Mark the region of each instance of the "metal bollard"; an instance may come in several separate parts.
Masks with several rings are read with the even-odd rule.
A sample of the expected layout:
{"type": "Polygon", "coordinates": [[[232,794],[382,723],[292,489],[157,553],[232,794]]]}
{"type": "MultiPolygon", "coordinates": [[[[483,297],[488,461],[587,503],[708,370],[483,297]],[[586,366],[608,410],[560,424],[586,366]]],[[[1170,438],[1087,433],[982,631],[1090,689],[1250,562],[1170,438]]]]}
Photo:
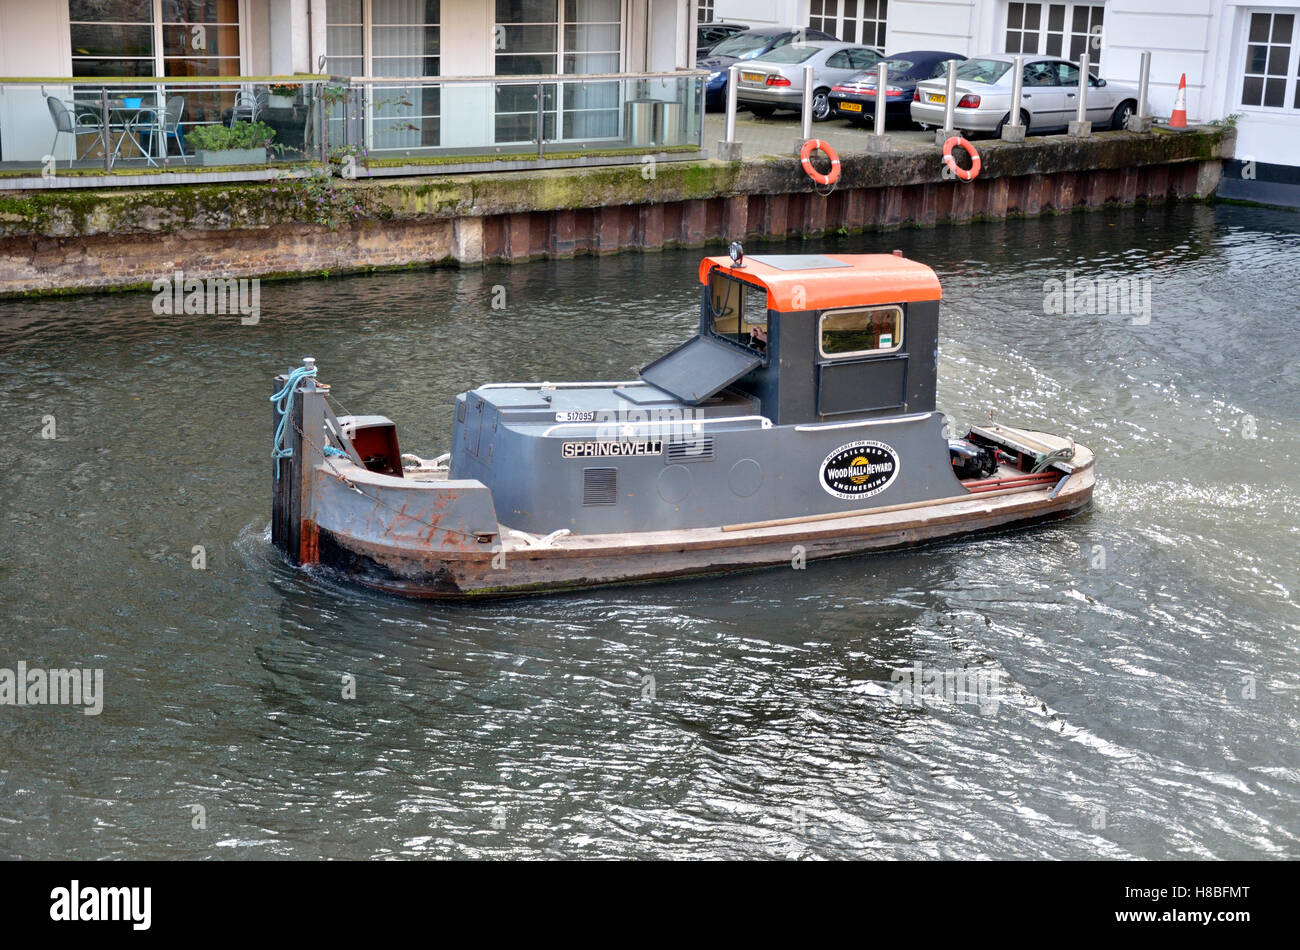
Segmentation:
{"type": "MultiPolygon", "coordinates": [[[[740,161],[742,157],[742,145],[735,139],[736,131],[737,88],[739,79],[739,69],[737,65],[733,65],[728,68],[724,141],[718,143],[719,158],[725,161],[740,161]]],[[[708,92],[704,91],[701,98],[702,108],[701,123],[703,127],[703,107],[708,92]]]]}
{"type": "Polygon", "coordinates": [[[1085,52],[1080,55],[1079,70],[1079,77],[1077,95],[1078,99],[1076,121],[1081,123],[1087,121],[1087,108],[1086,104],[1088,91],[1088,82],[1090,74],[1090,67],[1089,54],[1085,52]]]}
{"type": "Polygon", "coordinates": [[[1079,75],[1077,93],[1077,108],[1076,119],[1069,123],[1068,134],[1075,137],[1088,137],[1091,132],[1091,124],[1087,119],[1087,96],[1089,73],[1089,53],[1083,52],[1079,59],[1079,75]]]}
{"type": "Polygon", "coordinates": [[[949,133],[953,131],[956,89],[956,71],[959,64],[957,60],[948,60],[947,65],[945,107],[944,131],[949,133]]]}
{"type": "Polygon", "coordinates": [[[1023,98],[1023,56],[1016,56],[1013,65],[1014,72],[1010,108],[1010,115],[1007,123],[1003,125],[1001,137],[1004,141],[1017,142],[1023,142],[1027,131],[1022,122],[1021,117],[1023,98]]]}
{"type": "Polygon", "coordinates": [[[739,80],[739,67],[733,63],[728,69],[728,84],[726,106],[725,139],[728,143],[733,143],[735,139],[736,113],[737,107],[737,88],[739,80]]]}
{"type": "Polygon", "coordinates": [[[1140,65],[1139,94],[1137,108],[1137,117],[1142,118],[1148,117],[1148,99],[1151,56],[1151,52],[1145,50],[1141,52],[1140,65]]]}
{"type": "Polygon", "coordinates": [[[812,117],[813,87],[813,68],[810,64],[803,67],[804,86],[803,91],[801,136],[805,141],[812,137],[812,117]]]}
{"type": "Polygon", "coordinates": [[[1152,127],[1152,119],[1149,113],[1148,97],[1151,59],[1151,51],[1141,51],[1138,99],[1136,114],[1130,117],[1126,126],[1127,130],[1135,132],[1150,132],[1152,127]]]}
{"type": "Polygon", "coordinates": [[[1021,123],[1023,83],[1023,56],[1016,56],[1014,62],[1015,74],[1013,80],[1011,103],[1011,115],[1009,125],[1018,127],[1021,123]]]}
{"type": "Polygon", "coordinates": [[[883,137],[885,133],[886,110],[887,104],[887,78],[888,74],[886,65],[884,61],[878,63],[877,72],[876,98],[874,124],[874,135],[883,137]]]}

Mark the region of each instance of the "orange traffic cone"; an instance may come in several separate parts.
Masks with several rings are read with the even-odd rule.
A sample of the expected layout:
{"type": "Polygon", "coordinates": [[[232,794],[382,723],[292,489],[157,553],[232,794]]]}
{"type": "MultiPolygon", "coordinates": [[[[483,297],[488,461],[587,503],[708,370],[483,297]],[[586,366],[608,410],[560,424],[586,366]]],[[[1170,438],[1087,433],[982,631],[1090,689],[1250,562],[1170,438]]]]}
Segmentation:
{"type": "Polygon", "coordinates": [[[1185,73],[1181,77],[1175,102],[1169,122],[1169,128],[1187,128],[1186,97],[1186,78],[1185,73]]]}

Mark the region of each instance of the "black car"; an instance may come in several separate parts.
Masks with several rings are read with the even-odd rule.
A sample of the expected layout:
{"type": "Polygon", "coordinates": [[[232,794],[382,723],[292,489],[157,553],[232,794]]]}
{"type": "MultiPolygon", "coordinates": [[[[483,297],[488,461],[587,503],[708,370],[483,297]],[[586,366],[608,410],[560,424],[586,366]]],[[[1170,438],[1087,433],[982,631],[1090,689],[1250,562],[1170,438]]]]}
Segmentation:
{"type": "MultiPolygon", "coordinates": [[[[945,76],[947,60],[964,61],[967,57],[961,54],[938,51],[908,51],[889,55],[883,62],[887,67],[886,86],[886,122],[899,119],[911,123],[910,107],[917,83],[925,80],[945,76]]],[[[856,74],[849,79],[834,86],[828,96],[833,117],[849,119],[862,124],[874,121],[876,102],[876,73],[874,69],[856,74]]]]}
{"type": "Polygon", "coordinates": [[[802,41],[836,41],[835,37],[821,31],[803,28],[799,29],[782,27],[755,27],[724,40],[711,50],[708,55],[697,59],[697,67],[711,70],[707,81],[706,108],[713,109],[725,108],[728,68],[738,62],[755,58],[798,39],[802,41]]]}
{"type": "Polygon", "coordinates": [[[697,50],[696,55],[697,61],[701,58],[707,56],[709,52],[721,42],[739,33],[746,31],[751,28],[743,24],[713,23],[702,23],[697,25],[697,50]]]}

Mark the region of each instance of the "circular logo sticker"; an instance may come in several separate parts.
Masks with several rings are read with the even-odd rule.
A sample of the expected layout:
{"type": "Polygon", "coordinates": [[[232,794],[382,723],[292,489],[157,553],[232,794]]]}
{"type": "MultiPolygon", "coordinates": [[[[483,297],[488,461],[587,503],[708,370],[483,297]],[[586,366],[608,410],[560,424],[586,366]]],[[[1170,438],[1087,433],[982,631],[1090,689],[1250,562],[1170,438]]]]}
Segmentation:
{"type": "Polygon", "coordinates": [[[830,494],[841,499],[853,500],[870,497],[884,491],[897,477],[900,467],[899,457],[893,448],[881,442],[860,441],[841,446],[830,453],[821,464],[820,473],[821,486],[830,494]]]}

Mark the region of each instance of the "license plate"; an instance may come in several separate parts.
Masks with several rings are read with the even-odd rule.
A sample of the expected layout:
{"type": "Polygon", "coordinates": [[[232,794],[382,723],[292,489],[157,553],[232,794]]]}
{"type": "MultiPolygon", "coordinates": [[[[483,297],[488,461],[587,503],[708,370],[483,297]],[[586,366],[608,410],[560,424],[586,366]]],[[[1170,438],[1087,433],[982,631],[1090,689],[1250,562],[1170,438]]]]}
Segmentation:
{"type": "Polygon", "coordinates": [[[860,113],[862,110],[862,105],[857,103],[845,102],[840,102],[839,107],[841,111],[860,113]]]}
{"type": "Polygon", "coordinates": [[[944,104],[946,100],[946,94],[935,94],[929,93],[927,97],[928,102],[938,104],[944,104]]]}
{"type": "Polygon", "coordinates": [[[744,80],[750,82],[763,82],[766,78],[765,74],[752,72],[742,72],[740,77],[744,80]]]}

